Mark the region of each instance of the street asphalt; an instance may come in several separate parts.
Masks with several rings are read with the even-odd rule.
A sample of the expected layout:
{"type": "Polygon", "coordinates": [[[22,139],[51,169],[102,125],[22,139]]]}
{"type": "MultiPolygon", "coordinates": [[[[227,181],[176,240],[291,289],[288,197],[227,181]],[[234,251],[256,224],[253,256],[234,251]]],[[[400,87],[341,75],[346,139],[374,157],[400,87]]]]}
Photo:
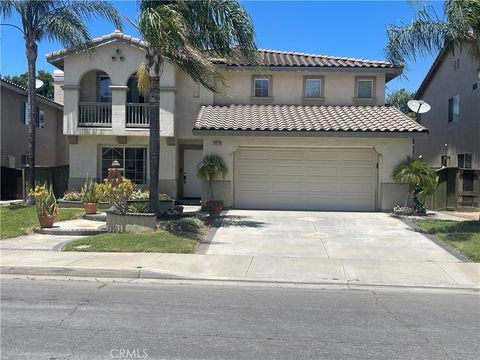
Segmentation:
{"type": "Polygon", "coordinates": [[[440,293],[311,289],[306,287],[288,288],[211,285],[127,283],[3,278],[1,284],[1,359],[133,359],[413,359],[478,359],[480,351],[480,299],[477,293],[440,293]]]}

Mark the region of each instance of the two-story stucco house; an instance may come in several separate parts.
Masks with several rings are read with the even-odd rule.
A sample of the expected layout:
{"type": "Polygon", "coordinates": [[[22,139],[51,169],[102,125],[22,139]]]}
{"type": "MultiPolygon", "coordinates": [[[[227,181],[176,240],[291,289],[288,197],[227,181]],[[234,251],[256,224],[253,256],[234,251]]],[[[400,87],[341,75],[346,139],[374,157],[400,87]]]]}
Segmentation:
{"type": "Polygon", "coordinates": [[[479,179],[480,168],[480,65],[473,60],[466,48],[461,49],[457,48],[454,53],[443,49],[435,60],[415,95],[416,99],[423,99],[431,106],[431,110],[419,116],[419,122],[430,130],[429,136],[415,141],[415,155],[420,156],[432,167],[439,169],[440,182],[448,183],[445,195],[433,206],[437,208],[475,207],[479,207],[480,185],[479,179]]]}
{"type": "MultiPolygon", "coordinates": [[[[240,208],[350,210],[368,211],[390,209],[405,196],[404,187],[395,183],[392,176],[394,167],[412,153],[413,138],[425,135],[428,130],[394,108],[384,105],[384,85],[402,71],[387,62],[267,50],[260,50],[265,67],[261,72],[248,64],[238,64],[227,59],[214,59],[228,82],[227,96],[214,94],[201,87],[171,64],[166,64],[161,80],[160,151],[160,190],[178,199],[207,197],[206,185],[199,180],[196,174],[203,155],[213,153],[221,155],[228,165],[228,175],[214,184],[215,198],[224,200],[226,206],[240,208]]],[[[94,40],[95,52],[91,54],[69,48],[47,55],[48,61],[64,71],[64,131],[70,141],[70,186],[79,188],[87,175],[102,180],[113,160],[119,160],[124,168],[124,175],[140,185],[149,185],[148,152],[149,121],[147,105],[136,89],[135,73],[145,54],[145,43],[117,31],[94,40]]]]}

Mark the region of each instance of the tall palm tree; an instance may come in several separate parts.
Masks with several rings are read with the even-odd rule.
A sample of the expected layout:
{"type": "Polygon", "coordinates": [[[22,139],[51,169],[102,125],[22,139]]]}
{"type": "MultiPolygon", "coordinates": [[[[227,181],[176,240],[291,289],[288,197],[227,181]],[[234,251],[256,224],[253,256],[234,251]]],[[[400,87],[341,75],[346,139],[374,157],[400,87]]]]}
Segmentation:
{"type": "Polygon", "coordinates": [[[159,152],[160,142],[159,126],[160,106],[160,79],[165,63],[170,63],[190,76],[193,80],[214,93],[224,92],[224,78],[216,65],[212,62],[212,58],[239,58],[252,64],[258,64],[254,28],[250,17],[244,8],[235,0],[208,0],[190,1],[182,0],[164,1],[139,0],[139,9],[138,30],[147,43],[146,57],[138,70],[138,86],[141,93],[149,94],[150,112],[150,137],[149,141],[150,155],[150,194],[149,203],[150,211],[158,213],[159,152]]]}
{"type": "Polygon", "coordinates": [[[28,153],[29,179],[27,179],[27,191],[35,186],[35,149],[36,107],[35,86],[36,64],[38,53],[38,43],[43,40],[58,41],[66,47],[88,47],[91,43],[91,37],[84,21],[99,18],[105,18],[114,24],[118,29],[122,29],[122,21],[116,9],[106,1],[86,0],[0,0],[0,14],[5,18],[10,18],[16,13],[21,21],[21,27],[14,24],[1,24],[14,27],[22,33],[25,44],[25,50],[28,66],[27,106],[26,111],[28,115],[29,126],[28,137],[28,153]]]}
{"type": "Polygon", "coordinates": [[[457,48],[465,47],[475,61],[480,64],[480,0],[448,0],[443,4],[444,19],[439,18],[432,6],[427,5],[417,10],[417,18],[413,20],[411,24],[391,25],[387,28],[388,43],[385,49],[386,57],[394,63],[403,64],[408,60],[415,60],[419,57],[429,54],[438,53],[442,48],[452,52],[457,48]]]}

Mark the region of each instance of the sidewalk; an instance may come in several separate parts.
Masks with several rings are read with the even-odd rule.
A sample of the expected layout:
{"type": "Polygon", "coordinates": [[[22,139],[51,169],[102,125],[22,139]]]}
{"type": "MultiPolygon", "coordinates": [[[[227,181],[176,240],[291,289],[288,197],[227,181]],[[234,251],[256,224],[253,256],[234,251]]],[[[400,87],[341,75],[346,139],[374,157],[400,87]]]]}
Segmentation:
{"type": "Polygon", "coordinates": [[[207,255],[140,253],[96,253],[2,250],[0,257],[1,269],[2,274],[40,275],[55,276],[59,275],[74,276],[132,278],[228,280],[262,282],[354,285],[392,286],[434,288],[469,289],[480,289],[480,263],[414,261],[393,261],[334,259],[233,255],[207,255]]]}

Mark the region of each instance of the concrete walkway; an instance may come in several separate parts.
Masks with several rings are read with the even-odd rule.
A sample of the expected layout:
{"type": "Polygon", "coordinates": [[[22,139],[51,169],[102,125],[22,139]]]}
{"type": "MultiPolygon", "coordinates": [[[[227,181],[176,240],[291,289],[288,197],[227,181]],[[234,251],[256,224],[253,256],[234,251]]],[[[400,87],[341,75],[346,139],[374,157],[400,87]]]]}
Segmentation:
{"type": "Polygon", "coordinates": [[[428,262],[424,261],[392,261],[341,259],[324,259],[295,257],[231,255],[198,255],[176,254],[101,253],[63,252],[2,250],[0,257],[2,274],[45,275],[54,276],[58,275],[73,276],[138,278],[230,280],[243,281],[330,284],[349,286],[359,286],[366,285],[447,288],[480,289],[480,264],[449,261],[428,262]]]}

